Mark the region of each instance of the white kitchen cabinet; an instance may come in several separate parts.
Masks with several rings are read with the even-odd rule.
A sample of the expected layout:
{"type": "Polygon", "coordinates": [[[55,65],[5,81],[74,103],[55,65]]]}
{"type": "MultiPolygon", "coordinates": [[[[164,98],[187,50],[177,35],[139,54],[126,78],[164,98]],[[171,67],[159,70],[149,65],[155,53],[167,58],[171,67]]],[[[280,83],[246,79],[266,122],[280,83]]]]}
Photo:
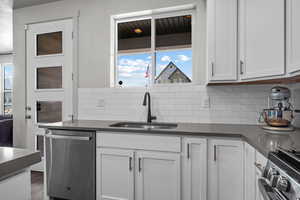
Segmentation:
{"type": "Polygon", "coordinates": [[[268,161],[266,157],[261,154],[257,151],[255,151],[255,166],[256,164],[255,171],[255,200],[264,200],[264,199],[261,194],[258,187],[258,179],[261,178],[263,172],[262,171],[264,166],[266,166],[267,161],[268,161]]]}
{"type": "Polygon", "coordinates": [[[208,181],[208,200],[240,200],[244,199],[244,183],[243,150],[243,141],[225,140],[217,139],[209,140],[208,149],[208,168],[209,174],[208,181]]]}
{"type": "Polygon", "coordinates": [[[300,1],[298,0],[287,0],[287,21],[286,25],[287,31],[287,71],[290,75],[294,75],[296,73],[300,72],[300,1]]]}
{"type": "Polygon", "coordinates": [[[262,174],[263,166],[265,166],[267,162],[267,158],[265,157],[256,150],[250,145],[246,143],[245,146],[245,152],[244,156],[245,160],[245,200],[263,200],[258,187],[258,179],[261,178],[262,174]]]}
{"type": "Polygon", "coordinates": [[[285,0],[240,0],[239,9],[239,23],[240,27],[239,31],[240,35],[240,64],[239,62],[240,68],[241,79],[253,79],[265,77],[269,78],[275,76],[285,75],[285,0]]]}
{"type": "Polygon", "coordinates": [[[151,152],[141,151],[137,151],[136,156],[136,166],[137,164],[136,173],[137,180],[136,184],[136,188],[137,200],[180,200],[180,192],[181,188],[180,179],[180,154],[173,153],[151,152]]]}
{"type": "Polygon", "coordinates": [[[207,33],[208,41],[208,78],[210,82],[221,81],[233,81],[237,80],[237,28],[238,0],[208,0],[207,3],[207,16],[208,21],[207,25],[208,35],[207,33]]]}
{"type": "Polygon", "coordinates": [[[19,173],[0,181],[0,199],[7,200],[31,200],[31,186],[30,173],[29,169],[19,173]]]}
{"type": "Polygon", "coordinates": [[[134,200],[134,152],[130,150],[108,149],[102,148],[97,150],[97,200],[134,200]]]}
{"type": "Polygon", "coordinates": [[[245,161],[245,199],[243,200],[255,200],[256,196],[256,169],[255,165],[256,159],[255,157],[256,153],[255,149],[251,146],[249,144],[245,143],[244,159],[245,161]]]}
{"type": "Polygon", "coordinates": [[[207,140],[202,138],[184,138],[183,141],[182,172],[182,192],[183,200],[206,200],[207,198],[207,144],[207,140]]]}
{"type": "Polygon", "coordinates": [[[181,138],[177,136],[155,136],[140,134],[114,133],[102,132],[97,134],[97,200],[181,200],[181,158],[181,138]]]}

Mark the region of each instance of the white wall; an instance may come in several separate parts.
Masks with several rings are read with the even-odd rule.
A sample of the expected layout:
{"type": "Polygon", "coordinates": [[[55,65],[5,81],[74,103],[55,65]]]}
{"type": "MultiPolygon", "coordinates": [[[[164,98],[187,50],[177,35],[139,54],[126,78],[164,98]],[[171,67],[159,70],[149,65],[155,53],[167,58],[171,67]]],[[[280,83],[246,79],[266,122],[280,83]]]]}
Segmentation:
{"type": "Polygon", "coordinates": [[[195,52],[194,56],[198,59],[195,63],[199,67],[193,72],[203,77],[199,77],[200,83],[204,83],[205,79],[205,28],[205,0],[129,0],[125,1],[115,0],[66,0],[62,1],[14,10],[14,45],[15,59],[14,57],[15,71],[14,84],[15,88],[13,101],[14,117],[14,141],[16,146],[26,146],[26,140],[24,140],[24,133],[26,129],[25,114],[26,81],[25,76],[26,72],[25,41],[25,34],[24,25],[26,24],[72,17],[76,19],[79,11],[80,11],[78,26],[79,33],[78,66],[78,77],[79,87],[84,88],[99,88],[108,87],[110,83],[109,77],[110,69],[110,16],[117,14],[174,6],[193,3],[197,5],[197,22],[196,26],[199,30],[195,39],[195,52]]]}

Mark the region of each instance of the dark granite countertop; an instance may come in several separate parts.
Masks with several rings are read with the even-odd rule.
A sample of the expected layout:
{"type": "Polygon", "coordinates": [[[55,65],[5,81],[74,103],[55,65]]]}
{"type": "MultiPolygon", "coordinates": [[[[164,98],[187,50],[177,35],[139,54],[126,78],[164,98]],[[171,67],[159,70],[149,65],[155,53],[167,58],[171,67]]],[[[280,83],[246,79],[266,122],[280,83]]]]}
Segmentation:
{"type": "Polygon", "coordinates": [[[29,150],[16,148],[6,147],[0,147],[0,180],[1,180],[10,176],[17,172],[26,168],[41,161],[41,157],[40,152],[34,152],[29,150]]]}
{"type": "Polygon", "coordinates": [[[282,134],[274,134],[266,133],[260,126],[256,125],[248,125],[226,124],[211,124],[189,123],[178,123],[178,127],[174,129],[167,129],[161,130],[151,129],[147,130],[143,129],[121,128],[110,127],[111,124],[119,122],[117,121],[111,121],[89,120],[75,120],[74,122],[70,121],[47,124],[40,125],[40,128],[54,129],[71,130],[99,131],[126,132],[150,134],[162,134],[186,136],[194,136],[217,137],[225,137],[240,138],[248,143],[258,150],[261,153],[266,156],[269,152],[274,150],[279,145],[285,148],[289,148],[300,149],[300,130],[298,127],[294,132],[282,134]]]}

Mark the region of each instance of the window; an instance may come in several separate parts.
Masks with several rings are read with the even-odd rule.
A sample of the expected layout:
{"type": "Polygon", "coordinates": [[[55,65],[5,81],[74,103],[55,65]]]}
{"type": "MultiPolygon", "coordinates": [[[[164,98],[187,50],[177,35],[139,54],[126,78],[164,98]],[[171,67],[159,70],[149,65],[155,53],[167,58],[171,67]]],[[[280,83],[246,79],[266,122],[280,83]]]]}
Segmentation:
{"type": "Polygon", "coordinates": [[[115,79],[114,85],[120,87],[143,87],[156,84],[188,83],[192,82],[192,73],[193,69],[192,58],[192,10],[173,13],[145,16],[133,19],[131,18],[115,20],[114,24],[117,30],[115,40],[115,59],[114,63],[115,79]]]}
{"type": "Polygon", "coordinates": [[[12,98],[13,80],[13,65],[11,64],[3,64],[2,66],[3,74],[2,72],[3,94],[3,114],[7,115],[12,114],[12,98]]]}

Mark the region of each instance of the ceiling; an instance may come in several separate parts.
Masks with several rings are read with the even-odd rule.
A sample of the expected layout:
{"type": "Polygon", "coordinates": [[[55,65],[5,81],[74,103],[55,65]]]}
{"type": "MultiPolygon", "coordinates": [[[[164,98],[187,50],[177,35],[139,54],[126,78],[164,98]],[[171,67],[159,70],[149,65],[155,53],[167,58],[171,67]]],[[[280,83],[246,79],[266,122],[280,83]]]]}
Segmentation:
{"type": "Polygon", "coordinates": [[[42,4],[58,1],[61,1],[59,0],[14,0],[14,9],[26,7],[31,6],[42,4]]]}

